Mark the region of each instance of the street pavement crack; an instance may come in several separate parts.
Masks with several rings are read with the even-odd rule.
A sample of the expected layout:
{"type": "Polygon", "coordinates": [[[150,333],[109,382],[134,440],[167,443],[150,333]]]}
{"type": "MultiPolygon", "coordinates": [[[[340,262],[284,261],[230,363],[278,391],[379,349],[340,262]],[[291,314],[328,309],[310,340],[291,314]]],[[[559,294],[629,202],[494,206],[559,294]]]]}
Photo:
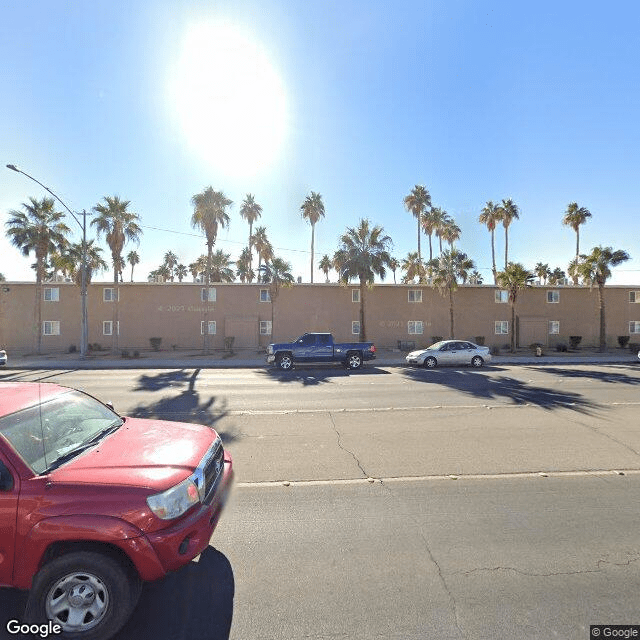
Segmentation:
{"type": "Polygon", "coordinates": [[[332,412],[328,412],[329,417],[332,425],[337,437],[337,443],[339,448],[343,451],[351,455],[360,470],[365,478],[369,478],[369,474],[365,470],[362,465],[360,461],[353,451],[350,450],[343,446],[341,440],[341,435],[336,425],[333,417],[332,412]]]}

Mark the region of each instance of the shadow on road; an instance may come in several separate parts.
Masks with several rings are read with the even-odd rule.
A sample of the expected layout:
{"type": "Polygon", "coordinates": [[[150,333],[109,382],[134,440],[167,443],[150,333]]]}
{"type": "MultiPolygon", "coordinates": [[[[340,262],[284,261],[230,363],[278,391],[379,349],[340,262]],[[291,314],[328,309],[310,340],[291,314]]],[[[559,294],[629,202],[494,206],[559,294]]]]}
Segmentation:
{"type": "Polygon", "coordinates": [[[494,377],[476,370],[436,369],[427,370],[412,368],[408,368],[401,371],[404,376],[418,382],[448,387],[473,397],[486,400],[509,399],[515,404],[526,404],[536,406],[548,410],[554,410],[564,408],[582,413],[589,414],[602,406],[586,399],[580,394],[557,389],[531,385],[508,376],[494,377]]]}
{"type": "Polygon", "coordinates": [[[390,375],[390,372],[375,367],[367,366],[361,369],[353,370],[334,365],[297,365],[293,370],[285,371],[281,370],[276,367],[270,367],[258,370],[259,375],[269,379],[282,383],[297,383],[303,386],[313,386],[322,384],[331,383],[333,379],[365,375],[390,375]]]}
{"type": "Polygon", "coordinates": [[[547,367],[526,367],[529,369],[543,372],[567,378],[578,378],[591,379],[599,382],[635,385],[640,385],[640,370],[636,369],[635,376],[628,373],[623,373],[617,370],[629,370],[629,365],[610,365],[606,365],[606,370],[596,370],[588,368],[581,368],[571,369],[551,366],[547,367]]]}

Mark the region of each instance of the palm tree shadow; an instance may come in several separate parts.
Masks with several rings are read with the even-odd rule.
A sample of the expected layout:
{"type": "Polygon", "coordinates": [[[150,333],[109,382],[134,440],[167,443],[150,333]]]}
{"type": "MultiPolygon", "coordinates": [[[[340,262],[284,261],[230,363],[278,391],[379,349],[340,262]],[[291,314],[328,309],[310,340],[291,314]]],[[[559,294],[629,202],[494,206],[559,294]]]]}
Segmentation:
{"type": "Polygon", "coordinates": [[[155,391],[170,387],[180,387],[187,383],[190,389],[194,389],[196,380],[201,370],[196,368],[192,373],[183,369],[172,371],[164,371],[155,375],[142,375],[138,378],[136,387],[132,391],[155,391]]]}
{"type": "Polygon", "coordinates": [[[582,378],[596,380],[600,382],[634,385],[640,385],[640,375],[633,376],[628,373],[617,372],[615,368],[628,369],[628,366],[622,365],[607,365],[606,371],[599,371],[588,369],[567,369],[556,367],[530,367],[537,371],[541,371],[567,378],[582,378]]]}
{"type": "Polygon", "coordinates": [[[194,640],[228,640],[232,623],[235,586],[233,570],[227,556],[209,545],[197,562],[192,562],[158,581],[144,585],[139,603],[131,618],[113,640],[194,640]]]}
{"type": "Polygon", "coordinates": [[[539,407],[546,410],[568,409],[585,414],[591,414],[602,406],[593,402],[576,393],[538,386],[531,385],[508,376],[491,377],[475,370],[466,371],[462,370],[434,370],[406,369],[403,373],[407,377],[415,381],[430,384],[449,387],[467,395],[487,401],[494,400],[510,400],[517,405],[530,405],[539,407]]]}
{"type": "Polygon", "coordinates": [[[284,384],[292,384],[296,383],[303,386],[314,386],[332,383],[334,378],[346,378],[355,375],[375,375],[379,374],[390,375],[390,372],[374,367],[367,367],[366,369],[352,370],[345,368],[339,368],[334,365],[330,365],[322,366],[315,365],[311,366],[299,366],[294,369],[287,371],[283,371],[275,367],[258,370],[259,375],[284,384]]]}

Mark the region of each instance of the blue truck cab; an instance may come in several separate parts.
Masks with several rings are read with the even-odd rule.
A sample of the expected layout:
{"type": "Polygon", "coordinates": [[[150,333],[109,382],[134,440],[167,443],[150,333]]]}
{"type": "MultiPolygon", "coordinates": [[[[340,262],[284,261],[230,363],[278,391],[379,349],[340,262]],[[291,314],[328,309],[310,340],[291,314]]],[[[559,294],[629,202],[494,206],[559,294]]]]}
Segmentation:
{"type": "Polygon", "coordinates": [[[306,333],[290,343],[275,343],[267,346],[267,362],[275,365],[283,370],[289,370],[297,363],[322,363],[339,362],[351,369],[359,369],[365,361],[375,359],[376,348],[372,342],[335,343],[331,333],[306,333]]]}

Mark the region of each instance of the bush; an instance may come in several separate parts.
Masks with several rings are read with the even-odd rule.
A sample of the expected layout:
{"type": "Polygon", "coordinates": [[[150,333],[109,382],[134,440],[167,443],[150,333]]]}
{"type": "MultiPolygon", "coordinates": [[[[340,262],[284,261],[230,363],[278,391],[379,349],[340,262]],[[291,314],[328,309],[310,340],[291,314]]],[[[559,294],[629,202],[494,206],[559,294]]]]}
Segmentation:
{"type": "Polygon", "coordinates": [[[490,347],[490,353],[495,356],[495,355],[499,355],[500,351],[500,347],[495,345],[494,345],[490,347]]]}
{"type": "Polygon", "coordinates": [[[577,349],[579,344],[581,343],[582,337],[583,336],[571,336],[569,337],[570,345],[571,349],[577,349]]]}
{"type": "Polygon", "coordinates": [[[136,349],[133,353],[133,357],[135,358],[139,358],[140,356],[140,352],[137,350],[136,349]]]}
{"type": "Polygon", "coordinates": [[[483,336],[476,336],[474,339],[475,343],[480,346],[484,346],[485,344],[485,337],[483,336]]]}
{"type": "Polygon", "coordinates": [[[443,340],[443,337],[441,336],[432,336],[432,344],[435,343],[439,342],[443,340]]]}
{"type": "Polygon", "coordinates": [[[561,352],[567,352],[568,350],[568,348],[566,344],[564,343],[557,343],[556,346],[556,351],[561,352]]]}
{"type": "Polygon", "coordinates": [[[162,338],[160,337],[151,337],[150,339],[149,337],[150,344],[153,350],[155,351],[159,351],[162,340],[162,338]]]}
{"type": "Polygon", "coordinates": [[[68,349],[68,353],[74,353],[78,350],[77,349],[76,345],[72,344],[73,345],[70,345],[68,349]]]}
{"type": "Polygon", "coordinates": [[[127,350],[122,350],[121,353],[121,357],[124,358],[129,358],[130,356],[129,351],[127,350]]]}
{"type": "Polygon", "coordinates": [[[628,343],[628,347],[631,353],[636,354],[640,351],[640,343],[632,342],[634,343],[629,342],[631,343],[628,343]]]}
{"type": "Polygon", "coordinates": [[[102,349],[102,347],[100,343],[94,343],[91,345],[88,346],[95,351],[101,351],[102,349]]]}
{"type": "Polygon", "coordinates": [[[618,336],[617,339],[619,345],[621,349],[624,349],[627,345],[630,339],[630,336],[622,335],[623,336],[618,336]]]}

